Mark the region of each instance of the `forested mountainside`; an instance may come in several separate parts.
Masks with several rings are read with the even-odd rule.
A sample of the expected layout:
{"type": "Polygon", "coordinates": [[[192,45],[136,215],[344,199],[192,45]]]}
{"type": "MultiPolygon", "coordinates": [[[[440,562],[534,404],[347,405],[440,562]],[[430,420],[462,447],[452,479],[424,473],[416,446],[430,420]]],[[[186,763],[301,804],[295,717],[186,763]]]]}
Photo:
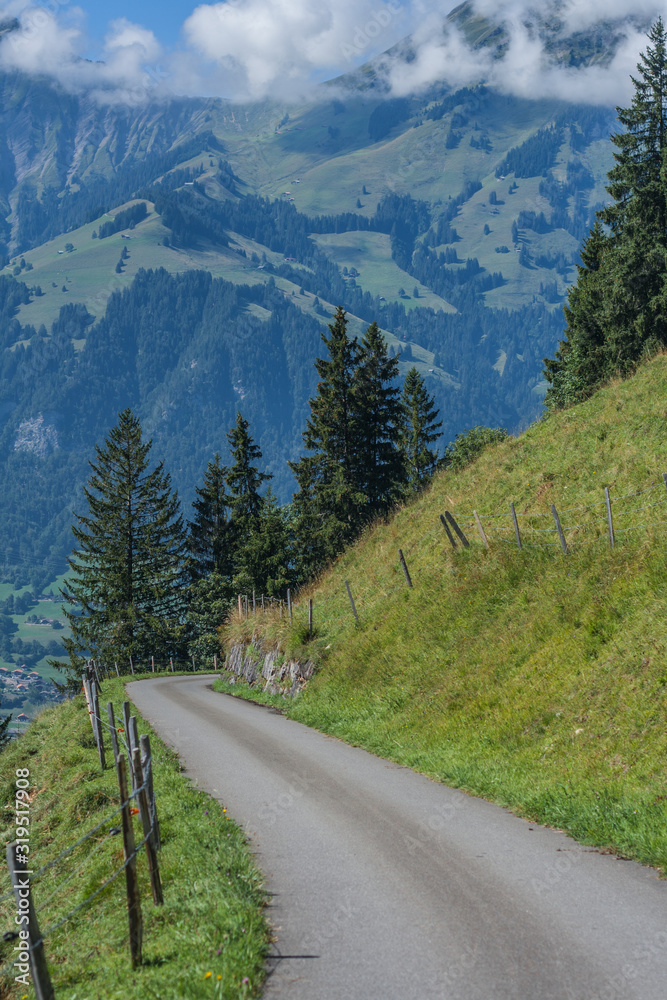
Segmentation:
{"type": "MultiPolygon", "coordinates": [[[[300,106],[240,105],[209,99],[101,107],[90,98],[65,95],[44,81],[13,75],[0,77],[0,193],[5,266],[0,275],[1,427],[0,510],[9,533],[1,574],[27,580],[36,566],[59,569],[68,546],[71,516],[95,441],[110,428],[126,405],[136,411],[187,504],[212,453],[221,450],[238,408],[250,422],[282,502],[289,500],[293,486],[285,461],[298,455],[322,332],[338,304],[348,310],[353,334],[377,321],[401,362],[401,375],[415,364],[442,412],[443,444],[476,423],[519,430],[540,414],[543,395],[542,359],[553,353],[563,329],[562,303],[595,211],[604,203],[614,113],[607,108],[504,96],[481,84],[460,89],[437,87],[414,98],[387,99],[371,68],[321,91],[316,101],[300,106]]],[[[590,60],[601,50],[593,33],[590,60]]],[[[570,57],[584,58],[580,39],[570,57]]]]}

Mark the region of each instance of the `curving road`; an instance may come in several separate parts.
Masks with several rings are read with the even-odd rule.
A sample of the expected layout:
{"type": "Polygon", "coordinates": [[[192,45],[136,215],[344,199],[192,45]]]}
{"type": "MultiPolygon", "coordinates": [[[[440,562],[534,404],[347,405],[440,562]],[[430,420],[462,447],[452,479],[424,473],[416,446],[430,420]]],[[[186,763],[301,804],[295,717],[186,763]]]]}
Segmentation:
{"type": "Polygon", "coordinates": [[[276,939],[265,996],[271,1000],[663,1000],[667,995],[667,885],[650,869],[585,848],[558,832],[521,820],[501,808],[459,792],[282,717],[274,711],[211,691],[211,677],[174,677],[132,683],[127,690],[142,714],[177,752],[195,784],[220,799],[248,833],[273,900],[269,911],[276,939]]]}

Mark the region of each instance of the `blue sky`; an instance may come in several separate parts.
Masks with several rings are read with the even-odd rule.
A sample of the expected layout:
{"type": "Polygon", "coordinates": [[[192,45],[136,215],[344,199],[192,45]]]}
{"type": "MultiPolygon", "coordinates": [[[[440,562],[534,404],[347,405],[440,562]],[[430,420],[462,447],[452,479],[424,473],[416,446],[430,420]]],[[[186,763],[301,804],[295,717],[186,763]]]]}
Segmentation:
{"type": "Polygon", "coordinates": [[[101,40],[105,35],[109,22],[114,19],[123,17],[151,29],[165,47],[171,47],[178,41],[182,24],[198,4],[195,0],[135,0],[114,0],[113,4],[102,3],[98,0],[78,0],[77,6],[81,7],[86,13],[89,32],[92,38],[97,41],[101,40]]]}

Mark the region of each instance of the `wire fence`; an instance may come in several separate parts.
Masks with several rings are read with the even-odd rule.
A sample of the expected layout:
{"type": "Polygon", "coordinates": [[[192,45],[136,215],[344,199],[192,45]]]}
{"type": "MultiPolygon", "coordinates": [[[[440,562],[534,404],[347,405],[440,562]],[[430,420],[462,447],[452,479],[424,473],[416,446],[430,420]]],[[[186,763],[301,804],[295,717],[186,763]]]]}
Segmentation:
{"type": "MultiPolygon", "coordinates": [[[[372,577],[356,575],[352,565],[345,587],[327,595],[318,594],[315,612],[312,598],[308,600],[308,625],[311,637],[314,629],[358,620],[361,613],[376,616],[377,609],[405,587],[412,588],[415,580],[442,563],[443,545],[456,549],[487,548],[512,546],[519,549],[549,550],[567,555],[577,550],[596,545],[607,545],[614,548],[622,538],[636,532],[667,524],[667,473],[661,480],[613,497],[606,488],[602,497],[589,493],[573,499],[591,500],[587,503],[575,503],[559,510],[552,504],[550,510],[516,510],[514,503],[508,502],[503,509],[481,513],[476,510],[453,513],[446,510],[439,520],[395,557],[373,568],[372,577]],[[413,560],[417,565],[417,569],[410,568],[413,560]]],[[[268,599],[254,595],[238,595],[239,618],[248,620],[265,609],[268,599]]],[[[271,601],[271,608],[279,607],[284,617],[304,622],[306,606],[303,601],[293,602],[289,591],[285,601],[271,601]]]]}
{"type": "Polygon", "coordinates": [[[107,720],[102,717],[99,707],[100,684],[97,671],[91,662],[84,673],[82,683],[103,772],[106,768],[103,745],[105,734],[112,747],[120,803],[91,828],[37,870],[29,868],[30,808],[28,768],[18,769],[16,778],[15,829],[16,840],[7,847],[7,857],[11,889],[0,896],[0,905],[15,899],[13,926],[2,935],[3,941],[12,948],[13,956],[0,969],[0,980],[10,976],[27,987],[30,976],[37,996],[49,999],[55,997],[45,956],[45,944],[53,935],[96,901],[121,875],[125,874],[130,938],[130,954],[133,967],[140,964],[143,929],[137,867],[139,853],[145,851],[154,904],[161,905],[163,899],[157,854],[160,844],[159,825],[153,785],[153,762],[148,735],[138,737],[136,718],[129,715],[129,701],[123,704],[123,718],[116,716],[111,701],[107,705],[107,720]],[[104,856],[104,848],[119,835],[123,841],[123,863],[115,866],[97,887],[61,914],[57,912],[71,892],[74,880],[104,856]],[[142,827],[140,838],[136,841],[133,820],[136,814],[142,827]],[[47,920],[46,928],[40,931],[38,915],[47,920]],[[47,885],[47,877],[56,884],[47,885]],[[41,888],[50,890],[41,896],[41,888]],[[127,767],[131,783],[128,788],[127,767]]]}

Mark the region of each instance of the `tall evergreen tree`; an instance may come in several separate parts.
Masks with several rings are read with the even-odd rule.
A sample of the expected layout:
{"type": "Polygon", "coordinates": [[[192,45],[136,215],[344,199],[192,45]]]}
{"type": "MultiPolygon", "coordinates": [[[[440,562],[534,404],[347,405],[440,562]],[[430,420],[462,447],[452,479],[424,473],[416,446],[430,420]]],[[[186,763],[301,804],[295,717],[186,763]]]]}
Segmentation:
{"type": "Polygon", "coordinates": [[[606,297],[608,289],[604,268],[605,252],[610,252],[610,240],[597,219],[581,251],[581,263],[578,267],[578,281],[569,291],[567,304],[564,308],[566,323],[566,338],[560,343],[554,359],[545,359],[545,373],[551,384],[547,392],[547,404],[559,404],[581,400],[590,392],[590,387],[601,381],[612,370],[607,348],[606,297]]]}
{"type": "Polygon", "coordinates": [[[316,359],[315,366],[319,379],[317,396],[309,401],[311,413],[303,436],[306,447],[311,451],[323,453],[331,463],[340,466],[345,481],[353,484],[356,464],[357,427],[353,389],[353,381],[359,358],[359,350],[356,338],[348,338],[346,313],[340,306],[335,315],[333,324],[329,324],[330,337],[323,333],[322,339],[330,356],[326,359],[316,359]]]}
{"type": "Polygon", "coordinates": [[[347,337],[347,319],[343,309],[339,308],[329,329],[329,336],[324,332],[321,337],[328,351],[328,358],[316,360],[315,366],[320,378],[316,396],[309,401],[311,411],[303,437],[306,448],[315,454],[303,456],[299,461],[288,463],[300,488],[294,497],[296,558],[301,578],[306,579],[313,575],[340,552],[356,535],[363,520],[366,498],[358,486],[358,420],[353,385],[359,357],[357,339],[347,337]]]}
{"type": "Polygon", "coordinates": [[[230,577],[232,570],[230,527],[228,517],[230,506],[230,499],[226,491],[225,479],[228,470],[221,462],[220,455],[216,453],[212,462],[209,463],[205,472],[202,486],[196,488],[196,498],[193,504],[195,515],[193,521],[189,522],[189,543],[190,553],[189,568],[191,579],[194,581],[215,573],[222,577],[230,577]]]}
{"type": "Polygon", "coordinates": [[[545,377],[551,384],[547,400],[556,406],[574,402],[591,392],[605,378],[615,372],[626,372],[643,354],[667,343],[667,46],[667,37],[661,17],[649,31],[647,50],[641,54],[637,77],[632,77],[635,92],[629,108],[616,108],[623,130],[610,138],[616,147],[615,164],[608,175],[608,191],[614,201],[597,215],[609,229],[605,233],[597,223],[584,247],[577,285],[570,294],[566,311],[567,335],[554,359],[545,359],[545,377]]]}
{"type": "Polygon", "coordinates": [[[260,491],[263,484],[273,477],[269,474],[260,472],[255,463],[262,458],[262,453],[249,432],[249,422],[238,412],[235,427],[227,434],[231,455],[233,461],[227,472],[226,478],[229,491],[229,504],[231,509],[230,530],[235,555],[234,562],[238,565],[239,553],[249,538],[261,515],[263,503],[260,491]]]}
{"type": "Polygon", "coordinates": [[[398,446],[399,429],[402,421],[402,409],[400,401],[400,390],[395,384],[399,367],[398,358],[389,358],[385,341],[375,321],[368,328],[360,344],[358,364],[354,377],[353,388],[358,441],[356,460],[358,488],[367,496],[367,516],[372,517],[389,509],[399,493],[403,472],[403,462],[398,446]]]}
{"type": "Polygon", "coordinates": [[[57,665],[76,676],[84,659],[89,656],[126,666],[129,657],[144,659],[153,654],[179,655],[184,635],[184,597],[183,576],[186,542],[179,501],[162,463],[150,472],[148,458],[152,442],[143,442],[140,423],[128,408],[121,413],[103,446],[96,446],[96,461],[91,463],[92,473],[84,492],[89,512],[76,516],[77,524],[72,528],[77,547],[68,561],[70,570],[61,594],[75,608],[65,612],[73,635],[63,641],[71,662],[57,665]]]}
{"type": "Polygon", "coordinates": [[[443,422],[438,420],[439,412],[435,406],[433,397],[428,394],[424,381],[414,366],[407,373],[402,394],[403,422],[400,438],[400,443],[405,469],[405,476],[408,487],[413,490],[421,489],[430,481],[439,464],[438,453],[429,447],[440,437],[439,431],[443,422]]]}

